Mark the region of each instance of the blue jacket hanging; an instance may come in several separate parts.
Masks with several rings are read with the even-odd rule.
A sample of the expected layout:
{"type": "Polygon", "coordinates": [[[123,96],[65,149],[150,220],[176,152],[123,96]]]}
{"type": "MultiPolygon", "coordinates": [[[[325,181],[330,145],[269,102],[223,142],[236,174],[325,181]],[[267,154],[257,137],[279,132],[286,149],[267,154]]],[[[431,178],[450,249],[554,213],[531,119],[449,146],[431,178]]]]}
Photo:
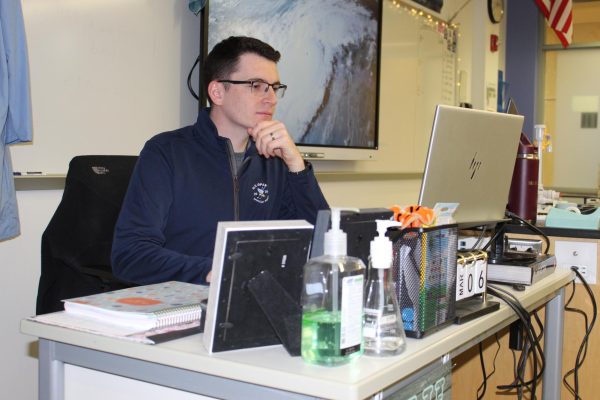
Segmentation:
{"type": "Polygon", "coordinates": [[[0,241],[17,236],[20,232],[20,228],[11,160],[10,153],[7,146],[14,143],[31,141],[32,137],[31,103],[30,98],[27,48],[21,2],[17,0],[1,0],[0,5],[0,123],[1,128],[0,135],[0,241]]]}

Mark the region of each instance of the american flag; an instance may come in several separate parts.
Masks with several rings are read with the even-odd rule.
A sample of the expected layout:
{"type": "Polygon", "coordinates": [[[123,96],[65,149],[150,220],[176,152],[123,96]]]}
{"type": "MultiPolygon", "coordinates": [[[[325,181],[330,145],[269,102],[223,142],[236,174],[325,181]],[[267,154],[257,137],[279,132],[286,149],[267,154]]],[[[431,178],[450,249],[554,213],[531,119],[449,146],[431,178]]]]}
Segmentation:
{"type": "Polygon", "coordinates": [[[572,14],[572,0],[535,0],[549,24],[551,28],[553,28],[562,44],[566,48],[571,43],[573,31],[572,14]]]}

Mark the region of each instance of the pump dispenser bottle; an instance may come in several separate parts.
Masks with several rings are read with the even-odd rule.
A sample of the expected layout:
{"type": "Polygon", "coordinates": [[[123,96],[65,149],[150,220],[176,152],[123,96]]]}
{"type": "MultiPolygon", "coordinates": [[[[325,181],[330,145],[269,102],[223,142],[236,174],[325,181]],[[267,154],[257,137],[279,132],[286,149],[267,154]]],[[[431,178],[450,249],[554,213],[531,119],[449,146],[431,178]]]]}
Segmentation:
{"type": "Polygon", "coordinates": [[[309,260],[304,267],[302,302],[302,328],[301,351],[302,358],[308,363],[327,366],[334,366],[344,364],[363,354],[362,337],[364,284],[366,267],[359,258],[347,256],[347,236],[340,228],[340,210],[359,211],[354,209],[340,208],[331,208],[331,229],[324,235],[324,255],[309,260]]]}
{"type": "Polygon", "coordinates": [[[393,250],[392,243],[385,235],[388,227],[395,226],[402,226],[397,221],[376,220],[378,234],[370,244],[369,275],[365,291],[364,324],[363,330],[365,354],[373,356],[392,356],[402,353],[406,346],[406,338],[400,313],[394,285],[391,279],[391,266],[393,258],[393,250]]]}

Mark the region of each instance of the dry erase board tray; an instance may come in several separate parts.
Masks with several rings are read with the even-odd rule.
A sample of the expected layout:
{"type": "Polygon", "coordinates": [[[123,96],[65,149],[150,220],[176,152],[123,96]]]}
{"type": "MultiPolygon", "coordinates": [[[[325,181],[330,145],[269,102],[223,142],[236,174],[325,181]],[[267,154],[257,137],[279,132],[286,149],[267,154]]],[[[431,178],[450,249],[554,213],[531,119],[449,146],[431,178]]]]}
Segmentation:
{"type": "MultiPolygon", "coordinates": [[[[316,174],[317,178],[320,182],[345,181],[393,180],[398,179],[413,179],[420,178],[423,173],[399,173],[395,172],[391,173],[384,172],[372,173],[340,172],[322,172],[316,174]]],[[[45,174],[32,176],[26,175],[14,177],[15,183],[15,187],[17,191],[35,190],[64,190],[66,174],[45,174]]]]}
{"type": "Polygon", "coordinates": [[[38,190],[64,190],[66,175],[64,174],[42,174],[40,175],[30,175],[14,176],[15,188],[17,191],[38,190]]]}

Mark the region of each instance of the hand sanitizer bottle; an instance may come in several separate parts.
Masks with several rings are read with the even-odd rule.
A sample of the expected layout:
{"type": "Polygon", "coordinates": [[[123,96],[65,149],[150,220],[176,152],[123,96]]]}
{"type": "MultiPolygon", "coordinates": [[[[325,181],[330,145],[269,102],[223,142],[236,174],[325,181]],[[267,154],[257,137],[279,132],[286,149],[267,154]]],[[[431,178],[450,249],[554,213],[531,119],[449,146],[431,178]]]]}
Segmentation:
{"type": "Polygon", "coordinates": [[[347,236],[340,228],[340,210],[359,211],[354,209],[331,208],[331,229],[325,233],[324,244],[324,255],[309,260],[304,267],[302,302],[302,321],[301,354],[304,361],[315,365],[334,366],[344,364],[363,354],[362,337],[364,285],[366,267],[359,258],[347,256],[347,236]]]}
{"type": "Polygon", "coordinates": [[[393,258],[392,242],[385,236],[388,226],[402,226],[397,221],[376,220],[378,234],[370,244],[369,275],[365,292],[364,321],[363,331],[365,354],[373,356],[392,356],[402,353],[406,346],[406,338],[400,313],[394,284],[391,279],[391,266],[393,258]]]}

